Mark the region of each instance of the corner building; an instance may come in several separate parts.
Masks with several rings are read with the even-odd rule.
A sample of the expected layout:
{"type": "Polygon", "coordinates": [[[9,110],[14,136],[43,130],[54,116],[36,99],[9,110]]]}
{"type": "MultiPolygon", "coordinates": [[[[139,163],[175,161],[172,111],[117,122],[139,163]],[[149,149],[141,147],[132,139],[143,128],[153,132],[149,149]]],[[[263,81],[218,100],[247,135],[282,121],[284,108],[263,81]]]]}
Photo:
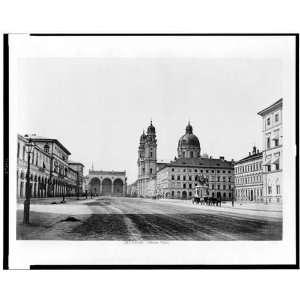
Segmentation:
{"type": "MultiPolygon", "coordinates": [[[[168,163],[156,163],[156,168],[147,174],[145,165],[152,163],[150,166],[153,168],[154,162],[150,160],[147,155],[143,156],[144,152],[146,155],[146,148],[150,148],[150,159],[151,159],[151,149],[155,151],[155,163],[156,161],[156,152],[157,148],[156,139],[154,144],[146,143],[149,129],[146,136],[143,132],[140,141],[138,165],[139,169],[138,186],[138,195],[142,197],[147,197],[154,196],[167,198],[188,199],[192,198],[194,189],[200,176],[208,177],[209,185],[209,195],[224,200],[229,200],[233,198],[234,180],[234,166],[233,161],[226,161],[222,155],[219,159],[215,159],[206,155],[201,155],[201,149],[198,137],[193,133],[193,129],[190,123],[186,126],[185,134],[179,139],[177,150],[178,157],[168,163]]],[[[154,125],[151,123],[149,127],[154,125]]]]}
{"type": "Polygon", "coordinates": [[[262,127],[263,149],[263,195],[265,203],[282,203],[282,157],[283,153],[282,148],[283,143],[282,114],[282,110],[283,100],[281,99],[258,113],[262,118],[262,127]]]}

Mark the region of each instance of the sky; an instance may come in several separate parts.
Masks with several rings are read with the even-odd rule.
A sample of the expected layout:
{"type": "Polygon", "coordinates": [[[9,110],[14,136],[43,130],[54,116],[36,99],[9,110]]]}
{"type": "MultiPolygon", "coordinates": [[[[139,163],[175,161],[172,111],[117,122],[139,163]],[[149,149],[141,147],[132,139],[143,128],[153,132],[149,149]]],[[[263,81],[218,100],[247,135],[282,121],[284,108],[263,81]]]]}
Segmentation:
{"type": "MultiPolygon", "coordinates": [[[[157,152],[158,160],[170,161],[177,155],[177,142],[184,132],[189,119],[200,142],[201,152],[216,157],[223,156],[229,160],[233,159],[237,160],[245,157],[255,144],[261,150],[262,138],[262,120],[256,113],[282,97],[282,62],[272,56],[241,56],[238,49],[232,49],[230,56],[190,55],[171,55],[173,51],[171,47],[162,54],[124,56],[120,55],[91,57],[32,56],[18,59],[16,76],[17,104],[16,112],[17,124],[17,131],[21,134],[31,133],[57,139],[72,153],[70,159],[83,162],[86,174],[93,164],[95,170],[126,170],[129,184],[137,179],[137,155],[140,134],[149,126],[151,118],[156,129],[158,145],[157,152]]],[[[263,46],[260,51],[264,53],[263,46]]]]}

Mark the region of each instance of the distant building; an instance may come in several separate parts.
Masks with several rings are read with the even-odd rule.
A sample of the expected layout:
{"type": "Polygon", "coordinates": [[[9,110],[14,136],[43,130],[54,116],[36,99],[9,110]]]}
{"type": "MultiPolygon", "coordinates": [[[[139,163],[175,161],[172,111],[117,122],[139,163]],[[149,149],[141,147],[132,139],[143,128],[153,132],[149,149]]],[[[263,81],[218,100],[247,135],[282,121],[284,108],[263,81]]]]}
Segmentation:
{"type": "Polygon", "coordinates": [[[68,159],[70,154],[69,150],[56,139],[48,138],[35,135],[18,135],[17,150],[17,198],[25,198],[26,181],[26,177],[28,158],[26,151],[26,142],[27,144],[30,138],[35,145],[31,154],[30,171],[31,176],[30,177],[31,197],[36,197],[40,198],[47,197],[53,197],[65,195],[76,195],[78,184],[78,172],[69,165],[68,159]]]}
{"type": "Polygon", "coordinates": [[[280,99],[270,106],[257,113],[262,117],[263,137],[263,196],[266,203],[270,202],[277,203],[282,201],[282,147],[283,143],[282,118],[282,109],[283,101],[284,100],[280,99]]]}
{"type": "Polygon", "coordinates": [[[83,175],[84,165],[82,163],[69,160],[68,165],[69,163],[69,167],[70,167],[77,172],[77,189],[79,194],[82,194],[84,192],[84,188],[83,175]]]}
{"type": "Polygon", "coordinates": [[[263,155],[254,145],[252,152],[249,152],[249,155],[235,163],[234,170],[235,168],[235,200],[242,202],[248,201],[261,202],[263,201],[263,176],[262,165],[263,155]]]}
{"type": "Polygon", "coordinates": [[[202,157],[200,143],[196,135],[193,134],[193,129],[190,123],[187,125],[185,134],[179,140],[177,149],[178,157],[168,163],[157,163],[156,153],[157,149],[157,145],[155,129],[151,123],[147,130],[147,136],[144,132],[140,139],[138,163],[138,195],[142,197],[151,197],[156,196],[160,197],[184,199],[192,198],[194,189],[201,175],[209,179],[209,196],[216,197],[226,200],[232,199],[234,186],[234,172],[233,161],[226,161],[223,156],[218,159],[214,159],[206,154],[202,157]]]}
{"type": "Polygon", "coordinates": [[[102,195],[119,196],[126,196],[127,184],[126,171],[116,171],[90,170],[86,178],[88,192],[98,196],[102,195]]]}
{"type": "Polygon", "coordinates": [[[127,186],[127,196],[133,197],[137,197],[138,195],[137,180],[135,182],[127,186]]]}

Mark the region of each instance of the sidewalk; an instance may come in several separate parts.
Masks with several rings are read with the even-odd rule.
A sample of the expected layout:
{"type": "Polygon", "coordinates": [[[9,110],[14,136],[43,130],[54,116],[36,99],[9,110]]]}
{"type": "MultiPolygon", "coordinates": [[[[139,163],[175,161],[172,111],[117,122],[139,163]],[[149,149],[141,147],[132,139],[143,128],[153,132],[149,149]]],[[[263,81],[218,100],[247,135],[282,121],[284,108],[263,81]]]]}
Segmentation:
{"type": "MultiPolygon", "coordinates": [[[[59,197],[40,198],[31,198],[30,201],[31,204],[50,204],[53,202],[60,203],[63,199],[63,197],[61,196],[59,197]]],[[[78,196],[73,196],[71,197],[65,197],[65,199],[66,203],[71,202],[78,202],[84,200],[91,200],[90,196],[86,199],[85,195],[78,198],[76,197],[78,196]]],[[[17,199],[17,203],[19,204],[23,204],[25,200],[26,199],[17,199]]],[[[94,199],[96,199],[96,197],[91,198],[94,199]]]]}

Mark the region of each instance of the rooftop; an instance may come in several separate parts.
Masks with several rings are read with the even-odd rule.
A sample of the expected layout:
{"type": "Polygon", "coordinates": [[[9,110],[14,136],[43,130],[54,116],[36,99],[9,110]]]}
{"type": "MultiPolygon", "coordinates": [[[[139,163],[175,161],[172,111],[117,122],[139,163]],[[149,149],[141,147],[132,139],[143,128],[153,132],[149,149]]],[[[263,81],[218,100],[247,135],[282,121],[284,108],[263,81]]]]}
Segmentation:
{"type": "Polygon", "coordinates": [[[181,167],[185,166],[186,167],[197,167],[218,168],[233,168],[233,162],[231,161],[227,161],[224,159],[217,159],[201,157],[199,158],[180,158],[170,162],[171,163],[166,164],[164,168],[167,167],[181,167]]]}
{"type": "Polygon", "coordinates": [[[30,138],[34,141],[47,142],[53,142],[57,144],[60,147],[69,155],[71,154],[69,150],[64,146],[56,139],[45,137],[34,134],[27,134],[23,136],[28,139],[30,138]]]}
{"type": "Polygon", "coordinates": [[[271,105],[257,113],[258,115],[263,116],[270,112],[271,111],[276,109],[282,106],[283,99],[282,98],[280,99],[271,105]]]}

